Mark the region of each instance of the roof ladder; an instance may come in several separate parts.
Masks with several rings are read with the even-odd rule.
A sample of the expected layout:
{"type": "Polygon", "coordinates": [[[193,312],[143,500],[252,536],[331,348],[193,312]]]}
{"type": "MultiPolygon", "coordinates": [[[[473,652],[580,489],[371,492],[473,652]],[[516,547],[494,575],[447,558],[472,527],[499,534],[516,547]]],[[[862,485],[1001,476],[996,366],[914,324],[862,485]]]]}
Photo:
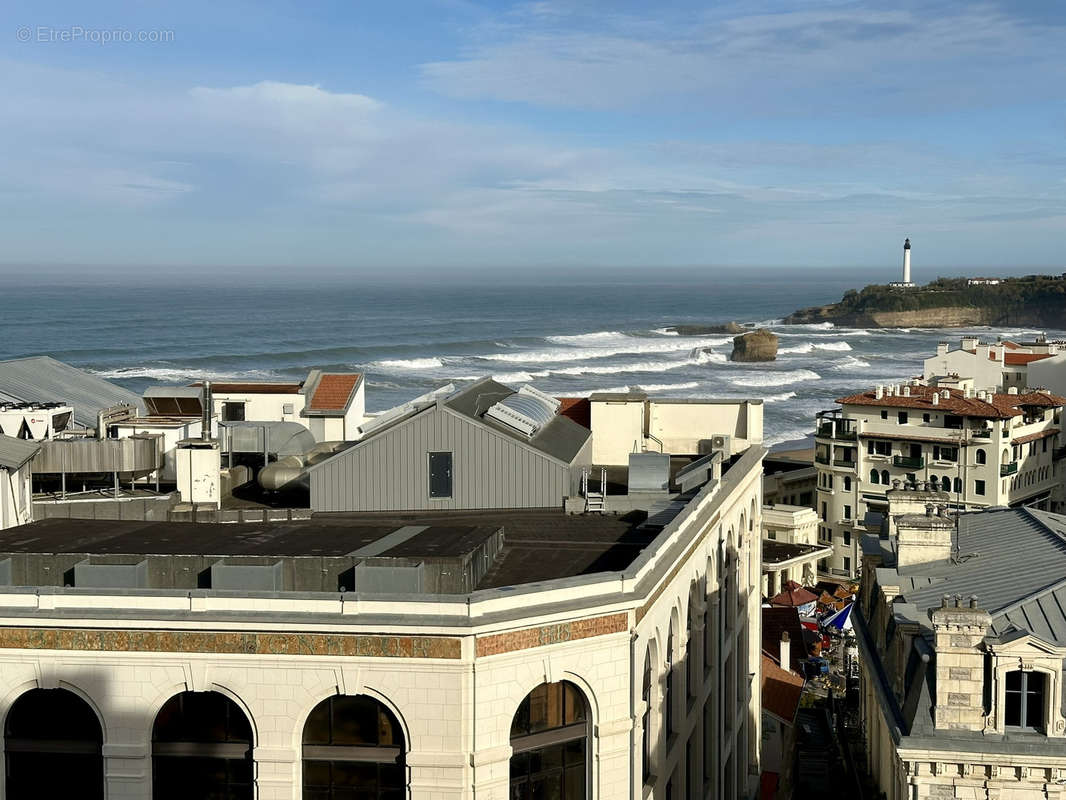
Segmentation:
{"type": "Polygon", "coordinates": [[[585,498],[585,513],[604,513],[606,510],[606,468],[602,466],[600,470],[599,487],[599,491],[594,491],[590,490],[590,469],[587,467],[582,470],[582,493],[585,498]]]}

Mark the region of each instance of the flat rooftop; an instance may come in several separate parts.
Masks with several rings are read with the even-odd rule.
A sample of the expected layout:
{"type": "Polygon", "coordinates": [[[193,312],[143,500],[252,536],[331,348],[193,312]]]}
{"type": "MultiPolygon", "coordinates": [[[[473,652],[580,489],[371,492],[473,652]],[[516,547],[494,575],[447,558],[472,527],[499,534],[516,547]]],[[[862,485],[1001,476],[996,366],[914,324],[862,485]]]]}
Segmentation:
{"type": "MultiPolygon", "coordinates": [[[[413,561],[467,557],[495,534],[503,532],[502,546],[471,588],[486,589],[625,569],[659,532],[658,526],[638,527],[647,517],[642,511],[627,515],[570,515],[552,509],[422,514],[363,513],[315,515],[311,520],[250,524],[48,519],[0,532],[0,560],[33,557],[36,562],[55,564],[47,573],[56,576],[84,559],[132,564],[145,559],[199,559],[203,570],[223,558],[228,563],[299,560],[313,558],[358,562],[370,557],[413,561]]],[[[167,586],[153,579],[147,588],[179,588],[174,569],[168,569],[167,586]]],[[[317,589],[298,578],[287,590],[332,590],[328,581],[317,589]]],[[[13,576],[14,585],[28,585],[13,576]]]]}

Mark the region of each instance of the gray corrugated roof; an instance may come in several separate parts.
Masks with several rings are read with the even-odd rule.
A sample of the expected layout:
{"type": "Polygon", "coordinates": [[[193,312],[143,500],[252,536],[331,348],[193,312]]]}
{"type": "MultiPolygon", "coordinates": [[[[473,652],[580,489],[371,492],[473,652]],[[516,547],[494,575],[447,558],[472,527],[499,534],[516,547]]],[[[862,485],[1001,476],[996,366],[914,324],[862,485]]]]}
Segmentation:
{"type": "Polygon", "coordinates": [[[453,410],[473,419],[541,452],[567,463],[572,462],[591,435],[591,431],[565,416],[557,415],[530,438],[500,423],[484,417],[485,412],[495,403],[514,394],[514,390],[489,378],[484,378],[457,392],[447,399],[446,405],[453,410]]]}
{"type": "Polygon", "coordinates": [[[20,467],[37,453],[40,448],[39,444],[0,434],[0,467],[14,470],[20,467]]]}
{"type": "Polygon", "coordinates": [[[11,360],[0,361],[0,393],[18,402],[64,402],[73,406],[75,423],[84,427],[96,427],[97,413],[102,409],[122,403],[135,405],[141,414],[146,409],[139,396],[104,379],[47,356],[38,356],[11,360]]]}
{"type": "MultiPolygon", "coordinates": [[[[1066,645],[1066,516],[1027,509],[997,509],[960,515],[956,544],[956,559],[907,567],[898,578],[903,598],[924,613],[940,605],[943,595],[977,596],[979,606],[991,612],[994,632],[1000,633],[1013,629],[1026,630],[1051,643],[1066,645]]],[[[879,581],[887,582],[888,576],[878,575],[879,581]]]]}

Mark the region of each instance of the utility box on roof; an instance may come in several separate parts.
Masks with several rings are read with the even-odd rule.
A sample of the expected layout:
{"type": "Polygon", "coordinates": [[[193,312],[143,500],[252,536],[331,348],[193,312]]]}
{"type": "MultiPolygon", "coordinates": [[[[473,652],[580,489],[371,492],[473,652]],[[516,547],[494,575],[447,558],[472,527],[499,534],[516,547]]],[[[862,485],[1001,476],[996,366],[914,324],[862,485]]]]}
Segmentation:
{"type": "Polygon", "coordinates": [[[213,504],[217,507],[220,502],[220,481],[221,463],[219,446],[217,440],[188,439],[178,443],[175,454],[177,477],[177,486],[182,502],[197,504],[213,504]]]}

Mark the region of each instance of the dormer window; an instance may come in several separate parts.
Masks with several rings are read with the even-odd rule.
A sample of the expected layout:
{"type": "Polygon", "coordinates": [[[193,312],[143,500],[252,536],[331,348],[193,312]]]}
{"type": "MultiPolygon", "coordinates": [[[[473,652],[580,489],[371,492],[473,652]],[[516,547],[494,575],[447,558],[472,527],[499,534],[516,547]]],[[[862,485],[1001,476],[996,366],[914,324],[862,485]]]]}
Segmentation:
{"type": "Polygon", "coordinates": [[[1041,730],[1045,724],[1046,675],[1040,672],[1019,670],[1006,673],[1005,679],[1005,699],[1004,722],[1007,727],[1041,730]]]}

